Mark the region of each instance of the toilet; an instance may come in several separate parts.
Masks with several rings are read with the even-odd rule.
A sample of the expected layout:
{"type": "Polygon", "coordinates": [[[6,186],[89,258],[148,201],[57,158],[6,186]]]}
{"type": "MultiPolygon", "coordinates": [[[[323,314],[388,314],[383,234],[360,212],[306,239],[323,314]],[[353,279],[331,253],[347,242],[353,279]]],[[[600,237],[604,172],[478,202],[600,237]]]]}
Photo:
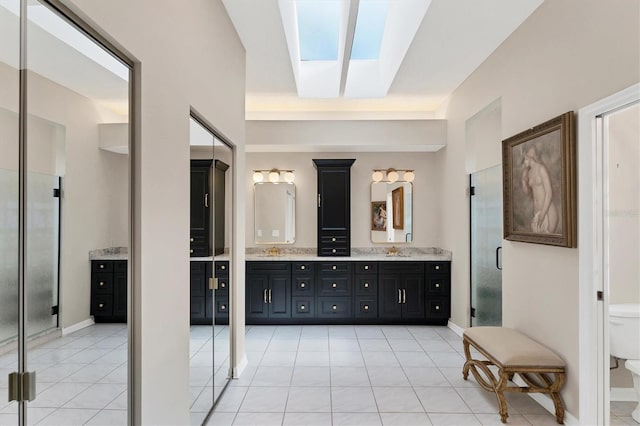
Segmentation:
{"type": "MultiPolygon", "coordinates": [[[[609,305],[609,314],[610,354],[615,357],[627,360],[624,365],[632,374],[636,398],[640,401],[640,304],[630,304],[613,304],[609,305]]],[[[636,421],[640,423],[640,402],[632,414],[632,418],[636,421]]]]}

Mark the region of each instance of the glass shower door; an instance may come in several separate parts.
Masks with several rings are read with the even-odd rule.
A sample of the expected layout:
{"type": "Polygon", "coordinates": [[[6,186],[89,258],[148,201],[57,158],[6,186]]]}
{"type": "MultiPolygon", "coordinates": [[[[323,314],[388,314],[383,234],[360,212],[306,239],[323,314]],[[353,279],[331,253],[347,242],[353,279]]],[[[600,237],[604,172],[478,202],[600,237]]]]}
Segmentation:
{"type": "Polygon", "coordinates": [[[501,274],[502,262],[501,258],[502,230],[502,170],[500,165],[471,174],[470,180],[471,186],[470,210],[471,254],[471,326],[498,326],[502,324],[502,283],[501,274]]]}

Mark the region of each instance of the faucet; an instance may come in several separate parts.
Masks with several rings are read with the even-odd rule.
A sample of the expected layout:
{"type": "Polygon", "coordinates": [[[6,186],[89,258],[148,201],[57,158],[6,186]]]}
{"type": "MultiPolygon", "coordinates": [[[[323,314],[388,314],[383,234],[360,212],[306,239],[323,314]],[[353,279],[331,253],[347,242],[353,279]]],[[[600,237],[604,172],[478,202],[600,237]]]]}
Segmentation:
{"type": "Polygon", "coordinates": [[[399,254],[398,249],[394,246],[393,246],[388,250],[387,255],[390,256],[397,256],[399,254]]]}
{"type": "Polygon", "coordinates": [[[280,250],[278,247],[274,246],[267,250],[267,255],[270,256],[276,256],[280,255],[280,250]]]}

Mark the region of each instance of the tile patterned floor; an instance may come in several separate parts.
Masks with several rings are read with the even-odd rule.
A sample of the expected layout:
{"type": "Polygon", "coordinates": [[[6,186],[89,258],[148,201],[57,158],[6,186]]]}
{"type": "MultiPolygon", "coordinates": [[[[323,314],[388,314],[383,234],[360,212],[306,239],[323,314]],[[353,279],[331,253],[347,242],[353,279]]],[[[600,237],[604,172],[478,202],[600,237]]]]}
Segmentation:
{"type": "MultiPolygon", "coordinates": [[[[500,425],[495,398],[472,381],[461,379],[462,345],[459,337],[445,327],[405,326],[248,326],[246,343],[249,365],[240,379],[233,380],[221,399],[209,424],[214,425],[485,425],[500,425]]],[[[126,425],[126,329],[124,324],[99,324],[44,344],[29,352],[29,366],[37,370],[38,399],[29,405],[29,425],[126,425]]],[[[215,355],[216,381],[222,381],[228,368],[228,349],[222,344],[228,337],[228,327],[219,327],[214,341],[209,327],[193,326],[191,333],[191,370],[192,424],[200,424],[206,415],[212,396],[211,383],[214,379],[210,364],[211,356],[215,355]]],[[[554,417],[527,396],[514,394],[509,396],[509,425],[554,425],[554,417]]],[[[635,403],[614,402],[611,406],[611,425],[638,425],[629,417],[635,403]]],[[[16,405],[0,398],[0,426],[17,424],[16,405]]],[[[16,368],[16,355],[0,355],[0,377],[16,368]]],[[[6,384],[0,384],[0,394],[7,394],[6,384]]]]}

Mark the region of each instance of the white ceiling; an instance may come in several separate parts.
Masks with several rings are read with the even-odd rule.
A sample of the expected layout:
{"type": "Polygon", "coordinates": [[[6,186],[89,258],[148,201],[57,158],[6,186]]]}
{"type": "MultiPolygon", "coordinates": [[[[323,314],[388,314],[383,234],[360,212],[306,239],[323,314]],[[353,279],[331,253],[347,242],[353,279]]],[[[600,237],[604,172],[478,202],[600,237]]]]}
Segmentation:
{"type": "Polygon", "coordinates": [[[222,0],[246,50],[246,101],[247,119],[410,119],[443,118],[443,106],[448,96],[531,14],[544,0],[433,0],[386,96],[375,99],[348,99],[341,97],[330,99],[299,98],[277,0],[222,0]]]}

